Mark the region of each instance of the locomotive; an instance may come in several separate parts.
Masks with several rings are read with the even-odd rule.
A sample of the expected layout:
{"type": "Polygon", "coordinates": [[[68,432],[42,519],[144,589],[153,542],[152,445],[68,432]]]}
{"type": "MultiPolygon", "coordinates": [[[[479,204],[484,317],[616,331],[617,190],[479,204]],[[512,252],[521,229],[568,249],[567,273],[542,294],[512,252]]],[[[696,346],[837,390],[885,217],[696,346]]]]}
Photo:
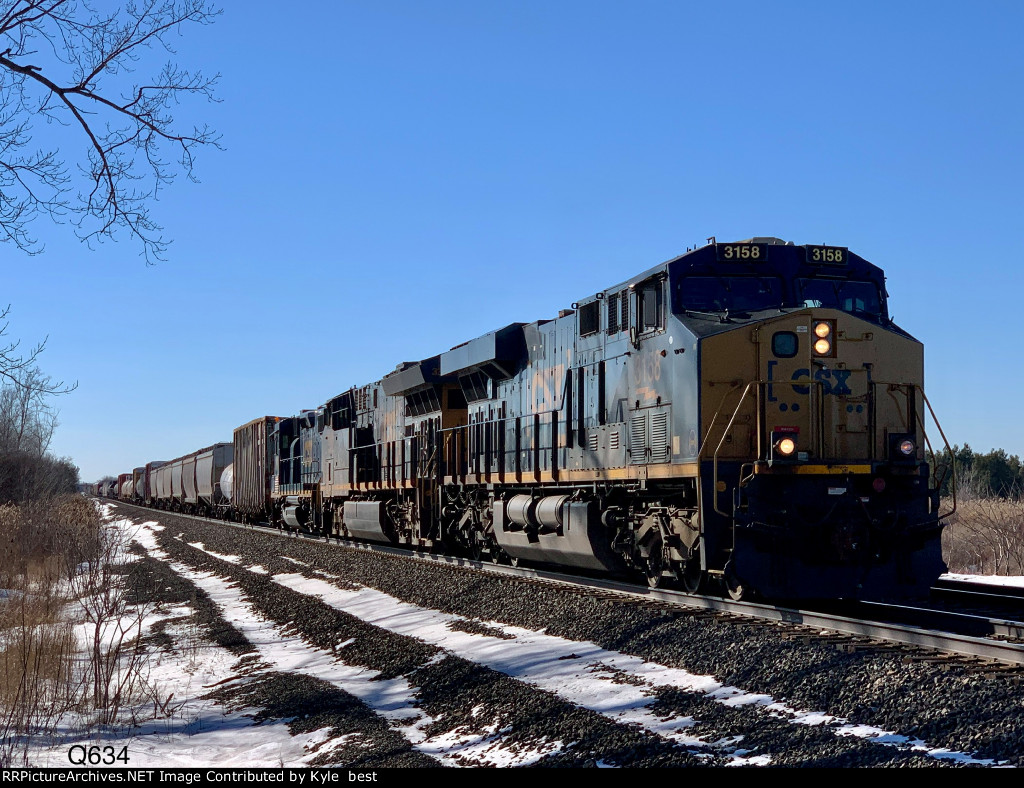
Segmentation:
{"type": "MultiPolygon", "coordinates": [[[[883,271],[842,246],[797,245],[772,237],[709,243],[572,304],[553,319],[508,325],[429,358],[400,364],[380,380],[351,388],[294,417],[260,417],[236,429],[219,462],[204,464],[205,482],[158,485],[160,462],[135,470],[125,497],[150,505],[308,529],[331,536],[454,552],[496,562],[527,561],[613,575],[641,575],[652,587],[672,581],[695,593],[714,582],[736,600],[755,593],[771,599],[830,598],[887,599],[923,596],[946,567],[941,554],[940,480],[925,458],[931,448],[926,423],[943,436],[923,390],[923,345],[890,320],[883,271]]],[[[188,455],[165,465],[184,469],[201,467],[188,455]]]]}

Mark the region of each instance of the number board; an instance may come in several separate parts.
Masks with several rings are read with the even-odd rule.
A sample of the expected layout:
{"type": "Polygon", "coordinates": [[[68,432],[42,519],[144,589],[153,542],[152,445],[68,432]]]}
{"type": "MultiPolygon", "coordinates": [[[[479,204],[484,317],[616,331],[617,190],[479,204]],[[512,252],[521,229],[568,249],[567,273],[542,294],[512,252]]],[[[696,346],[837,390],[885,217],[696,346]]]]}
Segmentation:
{"type": "Polygon", "coordinates": [[[844,247],[818,246],[805,246],[807,262],[818,264],[832,264],[843,265],[848,262],[848,248],[844,247]]]}
{"type": "Polygon", "coordinates": [[[718,262],[764,262],[766,257],[767,244],[753,243],[734,243],[730,244],[716,244],[717,258],[718,262]]]}

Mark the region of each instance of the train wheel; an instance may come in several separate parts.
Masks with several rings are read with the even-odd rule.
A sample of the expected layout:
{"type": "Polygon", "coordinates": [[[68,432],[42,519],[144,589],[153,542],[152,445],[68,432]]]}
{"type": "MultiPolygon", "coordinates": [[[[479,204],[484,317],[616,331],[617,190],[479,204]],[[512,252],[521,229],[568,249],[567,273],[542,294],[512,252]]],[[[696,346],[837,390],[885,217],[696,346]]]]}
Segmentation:
{"type": "Polygon", "coordinates": [[[470,534],[468,541],[468,552],[471,559],[478,562],[482,561],[484,556],[484,544],[479,535],[474,532],[470,534]]]}
{"type": "Polygon", "coordinates": [[[665,580],[664,571],[666,565],[662,540],[659,536],[656,541],[650,545],[650,553],[643,561],[643,567],[649,588],[657,588],[663,585],[665,580]]]}
{"type": "Polygon", "coordinates": [[[699,553],[685,561],[675,564],[676,574],[684,589],[689,593],[694,594],[698,594],[702,592],[706,583],[706,575],[701,567],[699,553]]]}
{"type": "Polygon", "coordinates": [[[723,578],[724,585],[729,597],[735,601],[740,601],[747,599],[751,596],[751,588],[741,580],[737,575],[731,562],[725,566],[723,578]]]}

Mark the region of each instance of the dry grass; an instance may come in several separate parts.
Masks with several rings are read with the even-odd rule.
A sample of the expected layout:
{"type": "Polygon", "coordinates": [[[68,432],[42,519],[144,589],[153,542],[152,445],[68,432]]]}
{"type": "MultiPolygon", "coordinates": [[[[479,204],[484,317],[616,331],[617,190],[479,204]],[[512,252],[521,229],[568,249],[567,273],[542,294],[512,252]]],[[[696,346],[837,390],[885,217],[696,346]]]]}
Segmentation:
{"type": "Polygon", "coordinates": [[[45,720],[59,715],[75,704],[77,679],[74,675],[72,658],[76,647],[71,625],[67,622],[47,621],[45,616],[33,620],[34,609],[27,605],[25,619],[4,630],[0,645],[0,708],[2,713],[5,733],[33,733],[46,728],[45,720]]]}
{"type": "MultiPolygon", "coordinates": [[[[83,709],[89,700],[104,695],[95,685],[96,672],[89,659],[81,660],[71,621],[66,620],[70,601],[80,598],[84,576],[90,576],[88,586],[111,585],[111,529],[104,528],[92,503],[79,495],[20,507],[0,506],[0,729],[0,768],[13,764],[18,757],[24,761],[29,737],[51,734],[63,716],[73,709],[83,709]]],[[[105,663],[110,655],[101,653],[105,663]]],[[[96,624],[105,626],[105,618],[96,624]]]]}
{"type": "MultiPolygon", "coordinates": [[[[1018,494],[1000,497],[993,494],[982,477],[970,469],[959,475],[957,483],[957,511],[947,522],[942,538],[944,557],[952,573],[1012,576],[1024,574],[1024,497],[1018,494]]],[[[942,509],[946,510],[952,502],[944,499],[942,509]]]]}
{"type": "Polygon", "coordinates": [[[1024,575],[1024,499],[968,495],[958,502],[958,508],[943,532],[943,549],[945,558],[951,572],[971,574],[998,575],[1024,575]]]}
{"type": "Polygon", "coordinates": [[[10,588],[9,583],[34,583],[41,586],[51,585],[62,577],[71,577],[80,562],[97,557],[101,553],[103,538],[100,517],[91,502],[80,496],[69,496],[64,498],[37,502],[19,507],[11,504],[0,506],[0,537],[4,548],[0,553],[0,587],[10,588]]]}

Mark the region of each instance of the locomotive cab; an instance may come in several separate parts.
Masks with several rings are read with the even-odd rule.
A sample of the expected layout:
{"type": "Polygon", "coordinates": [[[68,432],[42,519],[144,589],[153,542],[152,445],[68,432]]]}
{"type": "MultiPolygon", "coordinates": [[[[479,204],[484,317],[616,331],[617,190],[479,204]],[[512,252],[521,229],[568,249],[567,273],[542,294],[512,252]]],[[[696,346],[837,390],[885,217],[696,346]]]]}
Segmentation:
{"type": "Polygon", "coordinates": [[[708,570],[721,572],[735,597],[753,588],[771,598],[875,598],[923,596],[945,567],[941,557],[938,483],[930,478],[924,417],[929,410],[923,389],[923,346],[888,320],[882,272],[839,247],[774,247],[752,243],[725,245],[738,255],[753,247],[766,262],[754,271],[727,265],[727,282],[695,282],[704,289],[689,300],[724,292],[727,300],[712,305],[727,321],[705,330],[700,343],[701,372],[703,564],[708,570]],[[827,266],[813,266],[812,256],[831,257],[827,266]]]}

